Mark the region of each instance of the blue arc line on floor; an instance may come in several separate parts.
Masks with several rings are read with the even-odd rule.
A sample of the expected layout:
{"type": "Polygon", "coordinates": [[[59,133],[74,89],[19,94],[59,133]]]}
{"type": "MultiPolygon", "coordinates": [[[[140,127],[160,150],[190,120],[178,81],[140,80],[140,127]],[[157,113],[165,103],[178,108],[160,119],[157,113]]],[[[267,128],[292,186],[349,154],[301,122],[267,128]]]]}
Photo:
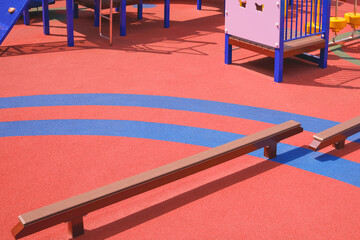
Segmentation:
{"type": "MultiPolygon", "coordinates": [[[[0,123],[0,137],[23,136],[56,135],[89,135],[129,137],[168,141],[210,147],[215,147],[237,139],[243,137],[243,135],[215,130],[177,125],[136,121],[114,120],[33,120],[31,121],[22,121],[6,122],[0,123]]],[[[355,186],[360,187],[360,164],[330,155],[318,152],[314,152],[308,149],[293,146],[286,144],[278,143],[278,156],[270,161],[272,161],[284,164],[344,182],[355,186]]],[[[250,155],[263,158],[263,149],[248,154],[250,155]]]]}
{"type": "MultiPolygon", "coordinates": [[[[48,95],[21,96],[0,98],[0,109],[5,108],[39,107],[50,106],[76,106],[91,105],[114,106],[129,106],[168,109],[205,113],[233,117],[259,121],[274,124],[279,124],[290,120],[294,120],[300,122],[304,130],[317,133],[338,124],[338,122],[292,113],[250,106],[206,100],[164,96],[126,94],[125,94],[92,93],[94,94],[70,94],[48,95]]],[[[360,133],[350,137],[348,140],[360,142],[360,133]]]]}

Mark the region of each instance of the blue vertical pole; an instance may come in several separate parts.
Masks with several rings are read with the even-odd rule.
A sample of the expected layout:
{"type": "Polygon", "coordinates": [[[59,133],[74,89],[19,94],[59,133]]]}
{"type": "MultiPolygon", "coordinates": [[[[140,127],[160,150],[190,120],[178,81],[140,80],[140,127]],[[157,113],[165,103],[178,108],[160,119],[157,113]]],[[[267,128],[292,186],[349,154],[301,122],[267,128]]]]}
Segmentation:
{"type": "Polygon", "coordinates": [[[305,18],[305,36],[306,36],[308,32],[307,29],[307,25],[306,27],[308,16],[308,0],[304,0],[306,1],[306,5],[305,18]]]}
{"type": "Polygon", "coordinates": [[[94,10],[94,25],[95,27],[99,27],[100,15],[100,1],[98,0],[93,0],[95,1],[94,10]]]}
{"type": "Polygon", "coordinates": [[[229,44],[229,39],[230,35],[229,34],[225,34],[225,64],[231,64],[232,62],[232,45],[229,44]]]}
{"type": "Polygon", "coordinates": [[[288,6],[289,6],[291,1],[289,1],[289,4],[283,7],[286,9],[286,14],[285,12],[286,16],[286,20],[285,33],[285,40],[287,40],[288,36],[288,6]]]}
{"type": "Polygon", "coordinates": [[[290,30],[290,34],[289,39],[292,39],[293,37],[293,33],[292,35],[293,31],[293,12],[294,4],[292,0],[291,5],[291,15],[290,30]]]}
{"type": "Polygon", "coordinates": [[[67,34],[68,46],[70,47],[74,46],[74,42],[73,17],[73,0],[66,0],[66,7],[67,25],[67,34]]]}
{"type": "Polygon", "coordinates": [[[79,5],[78,4],[74,4],[74,16],[72,16],[76,19],[79,18],[79,5]]]}
{"type": "Polygon", "coordinates": [[[316,31],[317,27],[317,8],[318,2],[319,1],[315,0],[314,4],[315,3],[314,9],[315,7],[314,18],[315,23],[314,26],[314,33],[318,32],[316,31]]]}
{"type": "Polygon", "coordinates": [[[310,34],[312,34],[312,30],[313,26],[312,23],[313,25],[313,17],[312,19],[313,13],[313,1],[311,0],[311,6],[310,21],[310,34]]]}
{"type": "Polygon", "coordinates": [[[120,8],[119,7],[115,7],[115,12],[120,12],[120,8]]]}
{"type": "Polygon", "coordinates": [[[137,11],[137,19],[141,20],[142,18],[143,20],[143,0],[139,0],[137,11]]]}
{"type": "Polygon", "coordinates": [[[325,41],[325,46],[324,48],[320,50],[320,56],[319,67],[322,68],[326,68],[327,66],[328,53],[329,35],[330,14],[330,6],[331,0],[324,0],[323,3],[323,9],[322,28],[323,32],[322,37],[325,41]]]}
{"type": "Polygon", "coordinates": [[[275,48],[274,65],[274,81],[279,83],[282,82],[283,78],[283,65],[284,45],[284,9],[285,1],[281,0],[280,9],[280,15],[279,34],[279,40],[278,47],[275,48]]]}
{"type": "Polygon", "coordinates": [[[42,7],[43,23],[43,27],[44,33],[45,35],[49,35],[50,34],[49,27],[49,13],[48,4],[48,0],[42,0],[42,7]]]}
{"type": "Polygon", "coordinates": [[[165,1],[164,4],[164,28],[169,28],[170,24],[170,0],[163,0],[165,1]]]}
{"type": "Polygon", "coordinates": [[[126,0],[121,0],[120,7],[120,36],[126,36],[126,0]]]}
{"type": "Polygon", "coordinates": [[[197,0],[197,10],[201,10],[202,6],[202,0],[197,0]]]}
{"type": "Polygon", "coordinates": [[[24,11],[23,9],[23,13],[24,25],[30,25],[30,20],[29,11],[28,7],[25,7],[24,11]]]}
{"type": "Polygon", "coordinates": [[[303,7],[304,3],[303,5],[303,0],[301,0],[301,14],[300,29],[300,36],[303,36],[303,29],[302,31],[303,27],[303,7]]]}

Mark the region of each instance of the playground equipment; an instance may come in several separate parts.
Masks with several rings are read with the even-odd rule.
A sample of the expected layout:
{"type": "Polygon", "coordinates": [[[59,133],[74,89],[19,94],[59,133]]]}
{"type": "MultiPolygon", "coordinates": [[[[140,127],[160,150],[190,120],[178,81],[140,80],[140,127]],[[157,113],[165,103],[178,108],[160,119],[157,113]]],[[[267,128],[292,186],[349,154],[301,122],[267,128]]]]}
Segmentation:
{"type": "MultiPolygon", "coordinates": [[[[26,8],[24,9],[23,14],[24,24],[26,25],[30,25],[30,21],[29,10],[33,8],[37,8],[42,7],[42,1],[44,0],[31,0],[28,4],[26,8]]],[[[55,2],[55,0],[46,0],[48,1],[48,5],[54,4],[55,2]]],[[[44,14],[44,11],[43,12],[44,14]]]]}
{"type": "Polygon", "coordinates": [[[274,71],[274,82],[282,82],[283,68],[283,59],[287,57],[296,56],[316,63],[322,68],[326,68],[327,64],[329,31],[330,7],[330,0],[315,0],[315,6],[308,6],[308,0],[293,0],[290,7],[285,0],[271,0],[267,1],[259,0],[247,0],[246,5],[240,4],[238,0],[226,0],[225,21],[225,64],[231,64],[232,60],[232,45],[248,49],[274,58],[275,62],[274,71]],[[314,16],[314,27],[310,27],[308,32],[306,28],[308,17],[312,23],[312,16],[314,16]],[[308,54],[308,52],[312,51],[320,49],[320,57],[308,54]]]}
{"type": "Polygon", "coordinates": [[[342,29],[346,27],[346,22],[345,18],[341,17],[338,17],[338,0],[336,0],[335,11],[335,17],[330,17],[330,29],[335,33],[335,37],[336,36],[338,32],[342,30],[342,29]]]}
{"type": "Polygon", "coordinates": [[[113,26],[112,28],[113,22],[113,0],[110,0],[110,4],[109,9],[110,7],[110,13],[109,17],[106,16],[102,14],[102,0],[100,0],[100,4],[99,15],[100,18],[99,23],[99,35],[104,38],[108,39],[109,41],[110,47],[112,44],[112,32],[113,26]],[[109,37],[105,36],[102,32],[102,23],[101,19],[103,18],[109,20],[109,37]]]}
{"type": "MultiPolygon", "coordinates": [[[[23,12],[24,16],[25,24],[29,21],[28,5],[31,4],[31,0],[8,0],[4,1],[0,1],[0,46],[4,40],[23,12]]],[[[46,35],[50,34],[49,27],[49,19],[48,4],[49,4],[48,0],[41,0],[41,4],[43,9],[43,22],[44,34],[46,35]]]]}
{"type": "Polygon", "coordinates": [[[323,148],[332,144],[336,149],[340,149],[345,147],[345,142],[346,138],[359,132],[360,132],[360,116],[358,116],[345,122],[339,124],[333,127],[319,133],[313,136],[314,139],[310,146],[308,147],[314,151],[317,151],[323,148]]]}
{"type": "Polygon", "coordinates": [[[335,11],[335,17],[331,17],[330,20],[330,29],[334,32],[334,36],[329,44],[330,45],[336,44],[336,43],[340,42],[344,42],[352,40],[354,40],[360,37],[360,34],[355,36],[356,30],[360,25],[360,13],[357,13],[356,9],[357,5],[357,0],[354,1],[354,11],[352,12],[345,13],[344,18],[342,17],[338,17],[338,1],[340,0],[336,0],[335,11]],[[348,24],[351,26],[353,30],[350,36],[342,39],[336,39],[337,35],[342,29],[346,27],[346,24],[348,24]]]}
{"type": "Polygon", "coordinates": [[[352,12],[345,13],[345,15],[344,16],[347,22],[353,29],[357,29],[360,25],[360,13],[357,13],[357,9],[356,11],[357,5],[357,0],[355,0],[354,3],[354,11],[352,12]]]}
{"type": "MultiPolygon", "coordinates": [[[[109,20],[110,31],[112,31],[112,26],[113,8],[115,7],[120,10],[120,36],[126,36],[126,6],[136,4],[138,5],[138,15],[137,17],[139,20],[142,19],[143,2],[142,0],[130,0],[126,1],[116,0],[76,0],[75,3],[74,16],[78,16],[78,4],[94,10],[94,26],[100,27],[100,34],[102,34],[100,24],[101,17],[109,20]],[[105,16],[103,13],[103,9],[110,9],[110,16],[105,16]]],[[[110,38],[110,36],[108,37],[105,38],[110,38]]]]}
{"type": "MultiPolygon", "coordinates": [[[[306,31],[310,33],[311,32],[315,32],[319,31],[321,23],[320,12],[320,0],[312,0],[311,3],[311,10],[312,8],[310,19],[311,17],[310,22],[307,23],[306,27],[306,31]]],[[[307,6],[308,2],[306,2],[306,8],[309,7],[307,6]]]]}
{"type": "Polygon", "coordinates": [[[264,147],[264,156],[271,159],[277,156],[277,143],[284,139],[302,132],[304,130],[299,123],[291,120],[226,144],[210,149],[200,153],[171,163],[131,177],[70,198],[32,211],[19,216],[19,222],[13,227],[12,232],[14,238],[18,239],[66,221],[67,223],[69,232],[73,238],[84,234],[83,216],[88,213],[140,194],[212,167],[259,149],[264,147]]]}

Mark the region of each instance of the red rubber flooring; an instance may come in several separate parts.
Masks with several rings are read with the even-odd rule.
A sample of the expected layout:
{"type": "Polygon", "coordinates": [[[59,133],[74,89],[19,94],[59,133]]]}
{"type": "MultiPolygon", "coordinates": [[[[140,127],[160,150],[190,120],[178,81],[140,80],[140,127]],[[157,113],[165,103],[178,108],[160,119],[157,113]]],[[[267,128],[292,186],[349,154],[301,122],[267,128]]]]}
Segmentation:
{"type": "MultiPolygon", "coordinates": [[[[347,120],[360,114],[360,40],[339,46],[329,53],[328,69],[321,69],[314,65],[294,58],[286,59],[284,67],[284,82],[280,84],[273,83],[273,60],[246,50],[237,50],[233,52],[234,65],[224,65],[224,19],[222,15],[223,1],[206,0],[202,11],[196,11],[196,1],[172,1],[170,29],[163,29],[163,4],[158,1],[150,2],[158,7],[144,9],[144,20],[136,20],[136,8],[127,6],[127,37],[119,37],[118,17],[115,21],[113,46],[109,47],[106,40],[99,38],[93,23],[92,11],[82,9],[79,19],[75,20],[75,48],[66,47],[65,2],[59,1],[51,7],[51,36],[43,36],[41,15],[31,14],[31,26],[24,26],[20,19],[0,48],[0,98],[21,96],[90,93],[107,93],[164,96],[215,101],[275,110],[340,122],[347,120]]],[[[86,233],[81,239],[360,239],[360,187],[294,167],[247,155],[227,163],[89,214],[84,218],[86,233]]],[[[0,137],[0,179],[1,189],[0,239],[12,239],[10,230],[17,222],[17,216],[32,210],[183,158],[207,149],[202,146],[143,138],[75,135],[52,135],[48,136],[28,136],[0,137]]],[[[247,135],[274,125],[267,122],[204,113],[155,108],[124,106],[85,106],[70,106],[25,107],[0,109],[0,122],[61,119],[124,120],[172,124],[247,135]]],[[[345,149],[336,151],[328,146],[322,152],[356,163],[360,163],[360,143],[348,141],[345,149]]],[[[61,224],[23,239],[70,239],[65,224],[61,224]]],[[[304,149],[311,141],[313,132],[306,131],[282,142],[304,149]]],[[[351,11],[353,2],[349,1],[339,6],[342,12],[351,11]]]]}

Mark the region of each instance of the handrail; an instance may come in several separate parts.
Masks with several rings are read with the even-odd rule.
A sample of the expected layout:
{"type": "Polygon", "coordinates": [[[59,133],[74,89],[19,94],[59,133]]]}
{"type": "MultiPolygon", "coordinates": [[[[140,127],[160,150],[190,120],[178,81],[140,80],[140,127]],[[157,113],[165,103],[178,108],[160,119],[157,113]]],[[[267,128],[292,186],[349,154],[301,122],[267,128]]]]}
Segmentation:
{"type": "Polygon", "coordinates": [[[293,135],[297,134],[303,131],[300,123],[293,121],[288,121],[234,141],[205,151],[200,153],[168,164],[160,167],[128,178],[96,189],[55,203],[23,214],[18,217],[20,221],[13,227],[12,232],[13,236],[17,239],[45,229],[63,222],[68,222],[68,229],[74,238],[84,233],[83,220],[83,216],[88,213],[120,201],[145,192],[185,177],[209,168],[264,147],[264,155],[270,159],[276,157],[276,147],[278,142],[293,135]]]}

